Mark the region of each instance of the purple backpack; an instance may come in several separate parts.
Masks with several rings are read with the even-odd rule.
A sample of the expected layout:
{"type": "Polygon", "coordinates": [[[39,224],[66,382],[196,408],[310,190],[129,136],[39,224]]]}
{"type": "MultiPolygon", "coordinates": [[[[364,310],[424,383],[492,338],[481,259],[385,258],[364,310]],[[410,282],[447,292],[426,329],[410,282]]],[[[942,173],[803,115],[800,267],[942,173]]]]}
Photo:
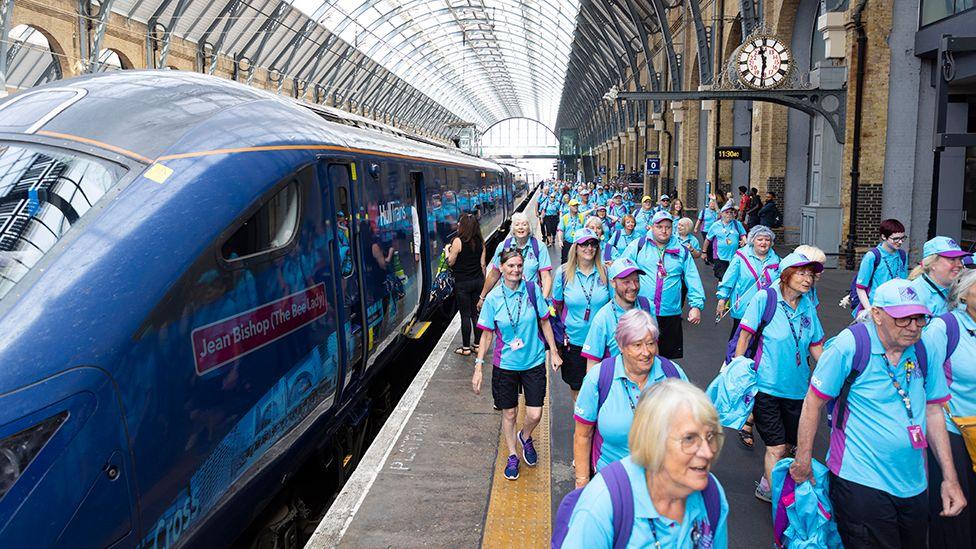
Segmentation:
{"type": "Polygon", "coordinates": [[[947,385],[951,385],[953,377],[952,372],[951,357],[958,345],[960,338],[960,328],[958,320],[951,312],[943,314],[939,317],[945,322],[947,331],[947,344],[946,357],[943,366],[944,373],[947,381],[947,385]]]}
{"type": "MultiPolygon", "coordinates": [[[[844,382],[838,396],[827,403],[828,414],[827,419],[831,429],[831,442],[835,436],[842,436],[850,411],[847,407],[847,401],[852,385],[869,363],[871,343],[867,326],[863,323],[857,323],[847,328],[854,335],[855,345],[855,351],[851,370],[844,382]]],[[[928,362],[927,352],[923,342],[919,341],[914,346],[916,355],[922,375],[923,383],[927,375],[928,362]]],[[[840,454],[836,452],[831,454],[828,464],[831,470],[835,470],[833,460],[840,454]]],[[[958,343],[958,325],[956,325],[956,343],[958,343]]],[[[947,320],[947,326],[951,326],[947,320]]]]}
{"type": "MultiPolygon", "coordinates": [[[[775,289],[771,288],[765,288],[766,296],[766,300],[765,307],[756,332],[744,354],[746,358],[754,359],[756,363],[755,368],[758,369],[758,362],[761,357],[761,353],[757,356],[758,350],[760,346],[764,328],[770,323],[776,311],[777,302],[775,289]]],[[[733,334],[728,343],[726,356],[725,360],[726,364],[730,363],[735,356],[736,349],[742,329],[741,322],[733,334]]]]}
{"type": "MultiPolygon", "coordinates": [[[[628,544],[632,532],[634,520],[634,496],[628,475],[622,463],[618,460],[604,468],[600,473],[606,483],[611,500],[613,523],[613,549],[624,549],[628,544]]],[[[556,513],[550,549],[560,549],[568,533],[570,518],[584,488],[572,490],[562,499],[556,513]]],[[[716,480],[710,473],[708,483],[702,493],[709,524],[714,533],[720,518],[721,502],[716,480]]]]}

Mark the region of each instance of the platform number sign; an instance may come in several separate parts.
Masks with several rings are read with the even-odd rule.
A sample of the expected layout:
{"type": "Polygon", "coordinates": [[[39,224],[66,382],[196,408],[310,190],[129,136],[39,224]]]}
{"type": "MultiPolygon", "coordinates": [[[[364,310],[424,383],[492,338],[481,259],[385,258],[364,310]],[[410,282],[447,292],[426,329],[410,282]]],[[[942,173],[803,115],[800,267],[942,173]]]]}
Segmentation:
{"type": "Polygon", "coordinates": [[[606,174],[607,172],[607,167],[601,165],[599,168],[599,173],[602,174],[606,174]]]}
{"type": "Polygon", "coordinates": [[[738,51],[736,62],[737,70],[740,80],[745,86],[755,89],[770,89],[778,87],[786,81],[791,69],[791,56],[789,48],[775,37],[761,35],[750,38],[738,51]]]}
{"type": "Polygon", "coordinates": [[[619,163],[617,169],[618,173],[624,173],[626,170],[626,165],[622,163],[619,163]]]}
{"type": "Polygon", "coordinates": [[[661,169],[660,158],[654,157],[649,157],[645,159],[646,164],[645,169],[647,175],[660,175],[661,169]]]}

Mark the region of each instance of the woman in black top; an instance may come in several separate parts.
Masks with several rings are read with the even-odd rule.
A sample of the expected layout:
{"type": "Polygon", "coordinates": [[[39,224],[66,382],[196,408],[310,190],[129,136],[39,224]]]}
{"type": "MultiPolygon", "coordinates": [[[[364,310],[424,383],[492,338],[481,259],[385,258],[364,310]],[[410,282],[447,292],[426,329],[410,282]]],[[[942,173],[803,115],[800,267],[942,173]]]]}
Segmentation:
{"type": "Polygon", "coordinates": [[[464,214],[459,221],[457,234],[446,249],[447,261],[452,267],[455,279],[455,291],[461,318],[462,346],[456,349],[455,353],[467,356],[478,350],[477,345],[471,346],[471,332],[474,331],[475,342],[480,341],[480,331],[476,325],[476,312],[474,308],[485,280],[485,256],[484,243],[477,217],[471,214],[464,214]]]}

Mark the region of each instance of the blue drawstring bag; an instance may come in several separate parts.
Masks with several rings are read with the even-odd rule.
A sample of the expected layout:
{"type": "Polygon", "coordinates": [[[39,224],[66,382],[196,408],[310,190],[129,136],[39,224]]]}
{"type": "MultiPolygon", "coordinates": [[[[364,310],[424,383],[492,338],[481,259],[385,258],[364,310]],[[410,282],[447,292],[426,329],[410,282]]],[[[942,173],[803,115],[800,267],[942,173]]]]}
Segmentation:
{"type": "Polygon", "coordinates": [[[717,409],[721,424],[725,427],[736,429],[741,429],[752,412],[755,397],[758,391],[756,366],[752,359],[741,356],[733,359],[727,365],[723,367],[719,374],[708,386],[706,393],[717,409]]]}
{"type": "Polygon", "coordinates": [[[789,468],[795,459],[787,458],[778,462],[771,473],[772,497],[772,513],[774,532],[774,543],[777,548],[800,549],[843,549],[843,545],[834,520],[832,507],[829,497],[829,469],[817,460],[811,462],[815,484],[807,482],[797,485],[789,473],[789,468]]]}

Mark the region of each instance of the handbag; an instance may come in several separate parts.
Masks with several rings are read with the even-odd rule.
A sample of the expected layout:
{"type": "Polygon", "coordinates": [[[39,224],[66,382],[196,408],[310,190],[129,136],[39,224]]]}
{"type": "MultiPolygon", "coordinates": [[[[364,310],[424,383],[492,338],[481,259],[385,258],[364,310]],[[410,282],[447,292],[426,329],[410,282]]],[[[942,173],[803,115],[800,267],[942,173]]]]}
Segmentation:
{"type": "Polygon", "coordinates": [[[430,302],[434,304],[439,304],[449,299],[454,292],[455,282],[455,278],[452,270],[446,258],[446,252],[442,252],[438,264],[438,268],[431,286],[429,297],[430,302]]]}
{"type": "Polygon", "coordinates": [[[976,416],[956,416],[951,413],[948,403],[944,403],[944,408],[949,417],[959,430],[965,443],[966,449],[969,455],[974,472],[976,472],[976,416]]]}

